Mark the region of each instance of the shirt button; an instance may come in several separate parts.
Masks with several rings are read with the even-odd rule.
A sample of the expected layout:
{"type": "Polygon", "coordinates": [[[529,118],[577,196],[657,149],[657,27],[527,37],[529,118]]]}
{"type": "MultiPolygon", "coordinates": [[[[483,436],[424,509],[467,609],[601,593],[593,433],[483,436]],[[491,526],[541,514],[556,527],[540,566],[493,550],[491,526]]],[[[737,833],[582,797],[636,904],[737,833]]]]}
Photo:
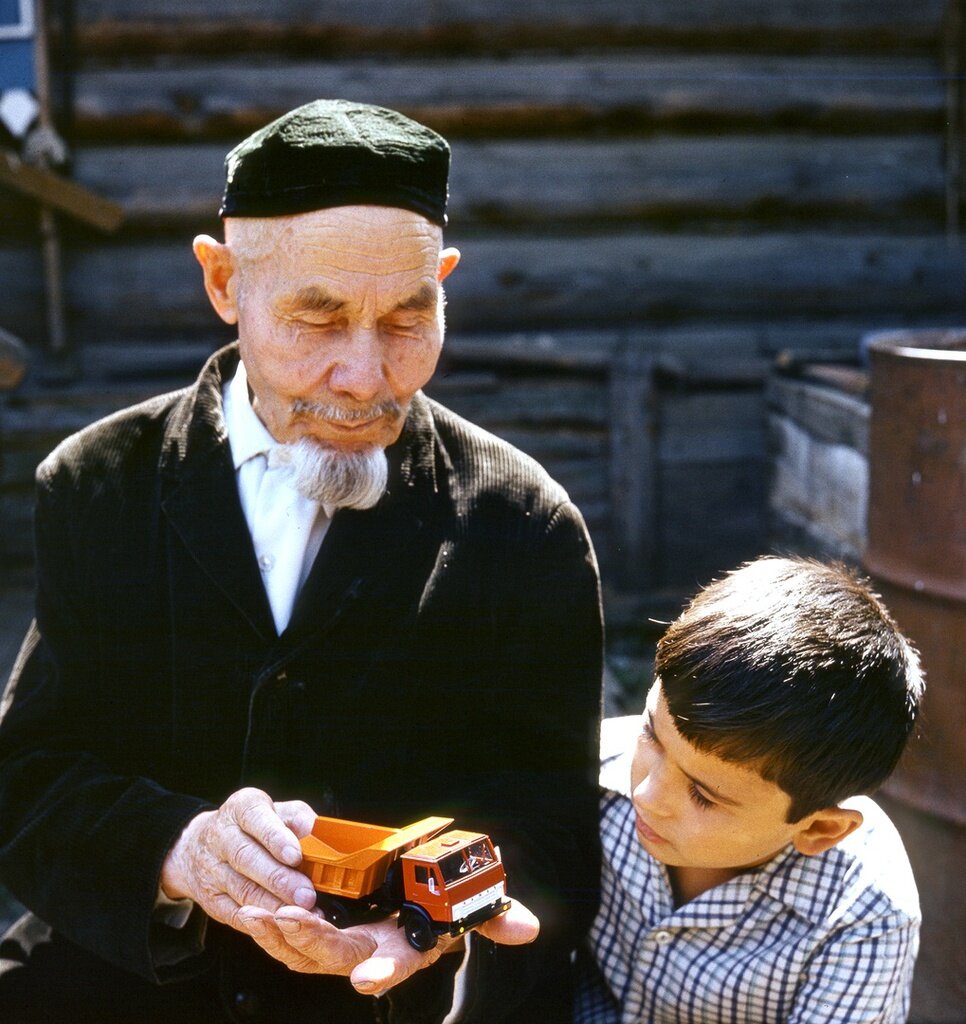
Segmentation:
{"type": "Polygon", "coordinates": [[[665,930],[661,930],[654,933],[654,940],[660,945],[665,945],[672,941],[672,932],[665,930]]]}
{"type": "Polygon", "coordinates": [[[270,554],[264,554],[258,557],[259,568],[260,568],[262,572],[268,572],[275,566],[275,557],[270,554]]]}

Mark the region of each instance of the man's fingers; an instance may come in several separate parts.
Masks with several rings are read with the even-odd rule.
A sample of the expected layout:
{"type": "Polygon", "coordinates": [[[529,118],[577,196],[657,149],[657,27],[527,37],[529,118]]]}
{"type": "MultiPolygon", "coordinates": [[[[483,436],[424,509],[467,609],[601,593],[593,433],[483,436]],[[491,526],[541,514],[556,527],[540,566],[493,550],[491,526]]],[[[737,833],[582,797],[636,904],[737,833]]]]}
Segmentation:
{"type": "Polygon", "coordinates": [[[488,920],[477,926],[476,931],[498,944],[512,945],[520,945],[529,943],[535,940],[539,934],[540,926],[539,919],[522,904],[516,901],[511,901],[511,906],[506,912],[488,920]]]}
{"type": "Polygon", "coordinates": [[[316,819],[315,811],[306,803],[300,800],[275,802],[275,809],[278,816],[293,832],[299,838],[309,835],[314,827],[316,819]]]}
{"type": "MultiPolygon", "coordinates": [[[[316,895],[308,880],[297,868],[301,861],[301,850],[296,835],[279,814],[275,804],[265,792],[254,788],[246,788],[235,793],[226,801],[211,826],[212,835],[207,845],[215,855],[220,854],[224,861],[243,881],[226,890],[240,905],[249,904],[273,910],[284,903],[308,908],[315,906],[316,895]],[[276,904],[267,896],[278,898],[276,904]]],[[[300,801],[290,801],[280,805],[286,813],[303,820],[308,806],[300,801]]]]}
{"type": "Polygon", "coordinates": [[[234,793],[224,805],[224,810],[243,832],[257,841],[277,860],[292,867],[297,867],[301,860],[301,851],[297,836],[285,823],[276,810],[275,805],[267,793],[253,788],[247,788],[234,793]]]}
{"type": "Polygon", "coordinates": [[[248,837],[240,837],[240,841],[232,845],[227,843],[227,865],[232,871],[226,878],[226,891],[237,899],[240,905],[249,904],[273,910],[284,904],[292,904],[307,908],[314,907],[317,899],[315,891],[306,876],[298,871],[280,864],[259,845],[248,837]],[[277,898],[277,903],[272,904],[271,897],[277,898]]]}

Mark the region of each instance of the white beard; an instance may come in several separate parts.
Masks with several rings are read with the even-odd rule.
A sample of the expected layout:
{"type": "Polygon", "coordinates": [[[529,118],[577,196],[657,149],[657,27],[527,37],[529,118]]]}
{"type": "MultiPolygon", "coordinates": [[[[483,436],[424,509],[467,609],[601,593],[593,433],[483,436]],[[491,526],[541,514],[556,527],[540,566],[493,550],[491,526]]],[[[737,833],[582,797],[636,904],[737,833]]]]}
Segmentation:
{"type": "Polygon", "coordinates": [[[325,447],[315,440],[304,437],[293,443],[280,445],[272,451],[272,463],[288,468],[292,486],[305,497],[331,508],[344,507],[358,509],[368,509],[375,505],[385,491],[388,480],[388,463],[384,450],[377,447],[345,452],[325,447]]]}

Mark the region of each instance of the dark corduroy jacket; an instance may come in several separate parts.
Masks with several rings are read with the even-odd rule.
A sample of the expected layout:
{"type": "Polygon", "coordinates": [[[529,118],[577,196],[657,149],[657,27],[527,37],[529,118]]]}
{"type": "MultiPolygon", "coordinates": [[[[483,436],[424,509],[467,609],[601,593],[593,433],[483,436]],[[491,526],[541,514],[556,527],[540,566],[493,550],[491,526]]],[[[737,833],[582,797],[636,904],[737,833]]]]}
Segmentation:
{"type": "MultiPolygon", "coordinates": [[[[390,487],[375,509],[337,511],[287,630],[276,636],[237,493],[222,412],[221,388],[238,360],[235,345],[212,356],[195,385],[114,415],[64,442],[37,470],[37,627],[26,643],[0,733],[0,881],[53,929],[54,941],[38,948],[21,977],[46,975],[79,1020],[84,1008],[131,990],[140,1021],[162,1000],[215,997],[237,1019],[347,1020],[357,1011],[372,1020],[372,1001],[351,994],[345,981],[293,975],[272,962],[246,939],[210,923],[203,952],[193,954],[184,933],[158,925],[153,913],[162,859],[188,818],[245,785],[261,786],[276,799],[304,798],[319,812],[395,826],[429,814],[452,814],[460,825],[490,831],[503,850],[511,892],[542,916],[543,932],[535,946],[513,950],[477,943],[468,991],[480,1022],[564,1019],[566,954],[594,913],[597,887],[596,735],[601,667],[601,616],[594,556],[579,512],[536,463],[425,397],[416,395],[401,439],[390,449],[390,487]]],[[[400,1020],[423,1021],[433,983],[431,970],[377,1006],[400,1020]]]]}

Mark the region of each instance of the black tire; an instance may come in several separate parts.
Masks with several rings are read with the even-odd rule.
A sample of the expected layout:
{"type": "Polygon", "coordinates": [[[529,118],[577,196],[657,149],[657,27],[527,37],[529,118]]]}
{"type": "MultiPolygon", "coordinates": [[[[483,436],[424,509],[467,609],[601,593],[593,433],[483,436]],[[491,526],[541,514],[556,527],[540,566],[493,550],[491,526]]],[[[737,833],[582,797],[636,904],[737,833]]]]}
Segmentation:
{"type": "Polygon", "coordinates": [[[322,912],[326,920],[339,929],[344,929],[352,924],[355,916],[348,906],[337,898],[327,894],[320,894],[317,901],[317,905],[322,912]]]}
{"type": "Polygon", "coordinates": [[[404,901],[404,884],[401,864],[397,861],[389,867],[384,884],[384,888],[387,895],[387,904],[391,907],[397,907],[404,901]]]}
{"type": "Polygon", "coordinates": [[[417,951],[426,952],[434,948],[438,942],[438,937],[434,931],[431,919],[421,908],[409,906],[403,909],[401,913],[402,924],[408,943],[417,951]]]}

